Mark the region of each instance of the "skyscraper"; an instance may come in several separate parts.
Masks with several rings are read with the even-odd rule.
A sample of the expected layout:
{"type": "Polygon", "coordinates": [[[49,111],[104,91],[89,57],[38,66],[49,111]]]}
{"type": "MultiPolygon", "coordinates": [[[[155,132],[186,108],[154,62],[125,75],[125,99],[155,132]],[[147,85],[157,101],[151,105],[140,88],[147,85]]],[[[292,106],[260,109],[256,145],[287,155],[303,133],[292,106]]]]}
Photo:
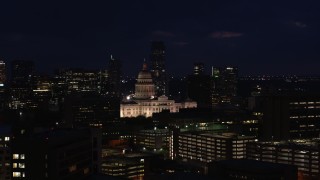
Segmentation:
{"type": "Polygon", "coordinates": [[[26,108],[28,103],[30,101],[32,94],[32,89],[34,70],[34,63],[31,61],[21,60],[17,60],[12,62],[12,80],[10,92],[10,98],[9,106],[11,109],[26,108]]]}
{"type": "Polygon", "coordinates": [[[0,87],[4,86],[6,80],[6,76],[5,65],[4,61],[0,61],[0,87]]]}
{"type": "Polygon", "coordinates": [[[151,57],[150,55],[151,63],[151,71],[155,85],[156,93],[157,96],[166,95],[168,94],[168,87],[166,71],[165,64],[165,46],[163,42],[158,41],[154,41],[151,45],[151,57]]]}
{"type": "Polygon", "coordinates": [[[226,67],[223,72],[223,82],[225,83],[224,86],[224,90],[226,94],[227,98],[232,99],[229,97],[233,97],[237,96],[237,92],[238,74],[238,69],[236,67],[232,67],[228,66],[230,67],[226,67]]]}
{"type": "Polygon", "coordinates": [[[4,61],[1,61],[0,59],[0,111],[5,105],[5,86],[6,76],[5,65],[4,61]]]}
{"type": "Polygon", "coordinates": [[[203,75],[204,73],[204,64],[200,62],[196,63],[194,63],[194,66],[193,75],[203,75]]]}
{"type": "Polygon", "coordinates": [[[110,95],[116,97],[120,97],[121,93],[120,90],[121,72],[121,62],[117,59],[113,58],[112,54],[108,64],[108,91],[110,95]]]}
{"type": "Polygon", "coordinates": [[[193,69],[193,74],[188,76],[187,79],[187,93],[188,97],[197,102],[199,108],[207,108],[211,107],[210,99],[211,93],[211,86],[212,88],[210,76],[205,74],[204,69],[204,64],[202,63],[195,63],[193,69]]]}
{"type": "Polygon", "coordinates": [[[67,89],[68,93],[77,92],[90,91],[94,92],[98,91],[99,72],[94,70],[79,69],[75,69],[74,68],[70,69],[61,70],[58,72],[58,76],[63,78],[64,80],[65,78],[65,82],[67,85],[67,89]]]}
{"type": "Polygon", "coordinates": [[[232,67],[218,68],[212,67],[212,78],[213,82],[212,95],[212,106],[215,107],[219,104],[231,103],[232,99],[237,96],[238,75],[238,70],[236,67],[232,67]]]}
{"type": "Polygon", "coordinates": [[[30,83],[31,82],[32,76],[34,73],[34,65],[33,61],[20,60],[16,60],[12,62],[12,83],[15,85],[26,85],[30,83]]]}

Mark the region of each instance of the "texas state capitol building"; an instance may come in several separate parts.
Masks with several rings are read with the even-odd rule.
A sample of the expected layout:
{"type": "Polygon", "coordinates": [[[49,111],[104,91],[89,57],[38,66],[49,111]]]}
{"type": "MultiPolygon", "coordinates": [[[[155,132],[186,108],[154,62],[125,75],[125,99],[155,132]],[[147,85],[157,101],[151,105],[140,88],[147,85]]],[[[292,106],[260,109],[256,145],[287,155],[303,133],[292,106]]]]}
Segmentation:
{"type": "Polygon", "coordinates": [[[194,101],[189,101],[177,103],[173,100],[169,100],[167,96],[155,97],[155,86],[152,80],[152,75],[147,69],[147,65],[145,62],[141,71],[139,72],[136,84],[135,85],[135,93],[133,97],[124,101],[120,105],[120,117],[135,117],[139,116],[152,117],[153,113],[157,113],[164,110],[168,110],[172,113],[179,112],[179,109],[186,108],[196,108],[198,104],[194,101]]]}

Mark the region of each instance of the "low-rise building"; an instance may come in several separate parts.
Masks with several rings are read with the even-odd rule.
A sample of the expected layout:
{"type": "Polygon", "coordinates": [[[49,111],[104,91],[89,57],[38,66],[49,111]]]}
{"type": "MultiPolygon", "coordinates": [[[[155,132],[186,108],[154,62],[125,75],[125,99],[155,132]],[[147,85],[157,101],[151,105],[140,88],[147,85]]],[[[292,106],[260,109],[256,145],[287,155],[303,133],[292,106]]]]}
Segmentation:
{"type": "Polygon", "coordinates": [[[152,130],[142,130],[136,133],[134,138],[135,144],[136,145],[142,149],[140,150],[149,150],[157,152],[160,151],[167,149],[168,145],[169,134],[169,130],[167,129],[159,129],[155,128],[152,130]]]}
{"type": "Polygon", "coordinates": [[[320,170],[320,160],[319,162],[320,156],[320,139],[313,139],[311,140],[296,140],[289,142],[251,142],[247,144],[247,158],[249,159],[261,161],[278,163],[295,165],[298,167],[299,175],[301,176],[316,177],[320,176],[319,168],[320,170]]]}
{"type": "Polygon", "coordinates": [[[3,180],[10,180],[11,178],[12,171],[11,166],[11,146],[12,136],[11,127],[9,126],[3,126],[3,124],[0,128],[0,179],[3,180]]]}
{"type": "Polygon", "coordinates": [[[123,157],[113,157],[103,161],[102,164],[102,173],[113,176],[131,179],[140,179],[142,180],[144,176],[144,159],[139,159],[141,160],[123,157]]]}
{"type": "Polygon", "coordinates": [[[193,160],[207,163],[213,161],[218,160],[235,159],[239,159],[246,158],[246,144],[249,142],[253,142],[257,139],[253,136],[244,136],[233,133],[199,133],[183,133],[179,134],[178,138],[178,142],[177,146],[178,146],[177,158],[184,161],[193,160]]]}
{"type": "Polygon", "coordinates": [[[94,143],[92,142],[92,138],[89,131],[85,130],[81,131],[71,130],[57,130],[55,131],[48,131],[30,136],[16,138],[12,142],[12,179],[22,179],[20,178],[30,179],[87,179],[93,172],[93,149],[94,143]]]}

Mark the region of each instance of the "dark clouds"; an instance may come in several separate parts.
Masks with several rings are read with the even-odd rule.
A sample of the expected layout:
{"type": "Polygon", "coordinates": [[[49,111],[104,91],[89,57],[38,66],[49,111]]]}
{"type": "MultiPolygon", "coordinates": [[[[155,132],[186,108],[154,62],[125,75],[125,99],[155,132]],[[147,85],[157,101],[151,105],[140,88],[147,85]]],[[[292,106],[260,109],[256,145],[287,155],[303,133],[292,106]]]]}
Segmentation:
{"type": "Polygon", "coordinates": [[[164,40],[167,47],[167,65],[169,72],[181,75],[192,72],[192,62],[203,61],[207,66],[207,70],[212,65],[218,66],[231,65],[239,66],[240,72],[244,74],[317,74],[320,63],[320,42],[320,21],[319,2],[315,0],[300,1],[286,0],[253,1],[249,0],[237,1],[226,0],[180,1],[149,1],[145,0],[129,1],[110,0],[106,1],[24,1],[20,2],[12,1],[0,1],[0,56],[10,61],[16,58],[35,59],[38,69],[50,71],[56,67],[72,66],[77,67],[100,68],[105,67],[110,54],[123,60],[125,74],[135,74],[139,69],[144,58],[149,58],[150,44],[152,40],[164,40]]]}
{"type": "Polygon", "coordinates": [[[234,38],[240,37],[244,35],[243,33],[235,32],[217,31],[219,32],[213,32],[209,34],[211,35],[208,35],[212,38],[217,39],[234,38]]]}

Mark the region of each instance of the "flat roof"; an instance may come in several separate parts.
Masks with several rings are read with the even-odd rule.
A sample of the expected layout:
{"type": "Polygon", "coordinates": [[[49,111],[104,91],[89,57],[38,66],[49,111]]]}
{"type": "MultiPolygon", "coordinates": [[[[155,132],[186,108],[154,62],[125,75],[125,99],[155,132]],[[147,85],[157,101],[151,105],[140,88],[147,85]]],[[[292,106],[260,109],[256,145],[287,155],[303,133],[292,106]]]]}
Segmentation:
{"type": "Polygon", "coordinates": [[[298,139],[287,141],[260,141],[256,143],[261,144],[268,144],[278,146],[284,146],[301,147],[305,147],[319,149],[320,142],[320,138],[315,138],[311,139],[298,139]]]}
{"type": "Polygon", "coordinates": [[[229,139],[240,139],[238,140],[247,139],[252,139],[257,137],[253,136],[250,136],[240,135],[236,133],[219,133],[215,132],[211,133],[191,132],[193,133],[185,133],[183,134],[189,135],[193,135],[202,136],[218,138],[229,139]]]}

